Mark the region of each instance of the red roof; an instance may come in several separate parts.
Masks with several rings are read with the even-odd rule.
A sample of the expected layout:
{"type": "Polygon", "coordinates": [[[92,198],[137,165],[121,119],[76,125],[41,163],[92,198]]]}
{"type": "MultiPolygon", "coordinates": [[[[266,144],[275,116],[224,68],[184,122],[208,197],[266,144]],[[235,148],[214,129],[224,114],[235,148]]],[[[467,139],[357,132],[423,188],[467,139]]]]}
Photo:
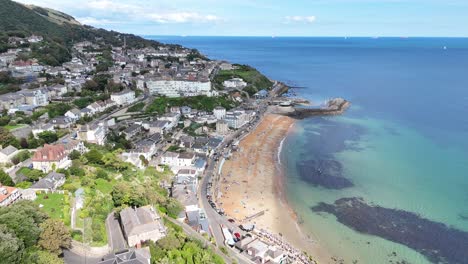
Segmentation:
{"type": "Polygon", "coordinates": [[[66,154],[64,145],[60,144],[54,145],[50,145],[46,144],[43,148],[37,150],[34,155],[32,159],[34,161],[44,162],[53,161],[58,161],[63,159],[67,154],[66,154]]]}
{"type": "Polygon", "coordinates": [[[34,63],[30,60],[26,61],[19,60],[21,61],[15,61],[11,64],[14,66],[30,66],[34,63]]]}
{"type": "Polygon", "coordinates": [[[4,186],[0,184],[0,202],[2,202],[10,196],[11,194],[17,190],[17,188],[8,186],[4,186]]]}

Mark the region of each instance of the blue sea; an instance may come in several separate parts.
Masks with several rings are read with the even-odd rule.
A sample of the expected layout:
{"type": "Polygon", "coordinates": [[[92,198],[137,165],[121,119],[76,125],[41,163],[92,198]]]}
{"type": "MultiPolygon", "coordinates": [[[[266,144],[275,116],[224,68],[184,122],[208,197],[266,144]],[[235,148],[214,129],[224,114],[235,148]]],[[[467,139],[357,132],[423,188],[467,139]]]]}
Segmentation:
{"type": "MultiPolygon", "coordinates": [[[[293,89],[294,93],[315,103],[321,103],[331,97],[343,97],[352,102],[351,108],[342,116],[320,118],[316,117],[299,121],[284,142],[281,159],[287,173],[286,186],[288,200],[303,222],[302,228],[339,259],[344,259],[345,263],[386,263],[402,261],[409,263],[431,263],[427,257],[403,244],[392,242],[382,237],[358,232],[339,222],[333,214],[312,212],[311,208],[322,202],[331,204],[338,199],[345,197],[359,197],[371,205],[413,212],[426,219],[443,224],[463,232],[468,231],[468,39],[448,38],[305,38],[231,37],[161,37],[149,37],[167,43],[175,43],[198,49],[210,58],[252,65],[269,77],[300,88],[293,89]],[[298,165],[317,160],[332,160],[341,166],[340,175],[350,180],[354,186],[342,189],[331,189],[312,183],[298,170],[298,165]]],[[[468,252],[468,241],[462,241],[465,245],[468,252]]]]}

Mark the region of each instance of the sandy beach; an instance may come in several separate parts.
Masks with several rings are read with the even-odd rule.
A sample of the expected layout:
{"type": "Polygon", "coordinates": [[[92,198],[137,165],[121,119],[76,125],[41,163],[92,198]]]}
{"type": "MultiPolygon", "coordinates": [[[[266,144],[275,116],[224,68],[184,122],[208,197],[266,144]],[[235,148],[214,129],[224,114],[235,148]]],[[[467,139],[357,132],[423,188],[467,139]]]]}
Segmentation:
{"type": "Polygon", "coordinates": [[[310,238],[301,232],[294,213],[287,204],[283,189],[282,169],[278,162],[278,152],[282,141],[294,124],[295,120],[290,117],[272,114],[266,114],[258,127],[240,142],[238,151],[233,153],[232,157],[223,164],[219,190],[222,194],[218,201],[228,216],[243,224],[254,223],[257,228],[262,228],[274,234],[280,234],[292,245],[309,253],[321,263],[327,263],[330,259],[330,255],[310,238]]]}

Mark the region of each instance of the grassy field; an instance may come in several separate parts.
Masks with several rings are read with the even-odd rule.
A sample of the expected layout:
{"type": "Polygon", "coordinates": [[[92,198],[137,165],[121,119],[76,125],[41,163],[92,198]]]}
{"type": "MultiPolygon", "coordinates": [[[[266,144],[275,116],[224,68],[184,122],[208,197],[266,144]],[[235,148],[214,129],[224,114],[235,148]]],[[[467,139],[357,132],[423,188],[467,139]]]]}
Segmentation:
{"type": "Polygon", "coordinates": [[[96,189],[100,191],[104,194],[110,194],[112,190],[113,184],[112,184],[107,181],[103,179],[96,179],[95,184],[96,182],[96,189]]]}
{"type": "Polygon", "coordinates": [[[7,125],[3,127],[10,131],[13,130],[27,126],[23,124],[20,124],[16,125],[7,125]]]}
{"type": "Polygon", "coordinates": [[[34,201],[39,205],[43,205],[42,210],[48,214],[51,218],[63,220],[66,224],[65,217],[70,214],[64,212],[70,208],[66,203],[68,199],[64,194],[54,193],[44,194],[46,193],[42,193],[37,195],[37,199],[34,201]]]}

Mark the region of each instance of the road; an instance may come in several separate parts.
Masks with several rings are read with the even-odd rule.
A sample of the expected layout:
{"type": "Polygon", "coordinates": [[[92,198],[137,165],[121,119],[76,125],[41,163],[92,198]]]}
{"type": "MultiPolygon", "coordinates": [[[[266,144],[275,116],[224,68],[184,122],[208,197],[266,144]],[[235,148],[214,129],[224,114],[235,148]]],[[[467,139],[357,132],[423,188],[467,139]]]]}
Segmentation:
{"type": "Polygon", "coordinates": [[[108,242],[112,252],[114,252],[127,248],[127,245],[120,226],[118,219],[115,217],[113,212],[111,213],[110,213],[106,219],[106,229],[108,240],[108,242]]]}
{"type": "MultiPolygon", "coordinates": [[[[200,207],[204,209],[205,212],[212,230],[212,234],[218,246],[224,246],[225,239],[221,229],[221,224],[236,232],[243,233],[236,224],[229,222],[227,218],[219,214],[210,204],[207,197],[207,188],[212,178],[217,172],[220,161],[216,161],[212,158],[208,159],[207,166],[201,181],[198,192],[200,199],[200,207]]],[[[227,145],[229,145],[233,142],[241,138],[248,133],[251,129],[255,129],[261,119],[260,116],[264,114],[266,108],[262,105],[259,115],[255,120],[253,124],[246,126],[225,138],[215,151],[220,156],[226,149],[227,145]]],[[[244,256],[227,246],[228,251],[232,253],[236,258],[239,263],[252,263],[244,256]]]]}
{"type": "Polygon", "coordinates": [[[67,264],[94,264],[99,262],[100,260],[101,262],[101,258],[97,257],[95,257],[83,256],[75,253],[69,250],[64,250],[63,252],[64,262],[67,264]]]}

